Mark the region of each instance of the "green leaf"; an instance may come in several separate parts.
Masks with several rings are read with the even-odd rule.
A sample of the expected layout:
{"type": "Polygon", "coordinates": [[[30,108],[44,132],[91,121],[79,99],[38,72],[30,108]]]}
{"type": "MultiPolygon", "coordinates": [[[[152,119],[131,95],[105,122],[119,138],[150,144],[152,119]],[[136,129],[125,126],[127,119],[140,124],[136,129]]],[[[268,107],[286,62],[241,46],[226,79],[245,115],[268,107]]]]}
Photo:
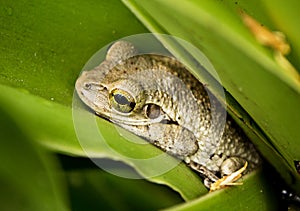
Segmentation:
{"type": "Polygon", "coordinates": [[[72,204],[72,210],[87,210],[87,206],[89,210],[157,210],[171,206],[180,202],[183,202],[179,195],[171,191],[167,187],[160,185],[156,185],[144,180],[134,180],[121,178],[97,169],[92,170],[80,169],[78,170],[72,170],[67,172],[68,183],[70,188],[70,193],[72,204]]]}
{"type": "MultiPolygon", "coordinates": [[[[252,140],[260,150],[263,155],[281,174],[294,190],[300,191],[300,179],[294,165],[294,160],[299,160],[300,147],[298,143],[299,137],[299,122],[300,88],[299,83],[289,76],[274,59],[272,51],[262,46],[257,42],[243,23],[238,13],[241,9],[256,17],[265,17],[262,21],[266,23],[273,23],[272,18],[265,16],[264,6],[257,1],[250,3],[246,1],[206,1],[155,1],[124,0],[123,1],[142,22],[153,32],[172,34],[190,42],[203,51],[215,67],[224,87],[238,102],[247,112],[262,130],[258,129],[244,112],[240,115],[239,108],[229,104],[229,108],[236,118],[245,122],[243,127],[248,127],[248,133],[252,132],[259,137],[252,140]]],[[[193,71],[197,77],[202,78],[195,68],[193,71]]],[[[176,53],[183,50],[174,49],[176,53]]],[[[295,12],[290,16],[297,17],[295,12]]]]}
{"type": "Polygon", "coordinates": [[[99,49],[105,45],[119,38],[133,34],[146,32],[146,30],[118,0],[108,1],[100,1],[90,0],[84,1],[76,0],[72,1],[66,0],[43,1],[35,0],[30,3],[24,0],[14,1],[9,1],[1,0],[0,19],[0,38],[1,42],[0,55],[0,83],[15,87],[20,87],[35,95],[41,96],[46,99],[58,102],[62,104],[71,106],[74,83],[84,65],[93,54],[99,49]]]}
{"type": "Polygon", "coordinates": [[[299,3],[297,0],[291,0],[283,2],[279,0],[264,0],[263,5],[265,8],[267,13],[272,21],[274,25],[273,29],[278,30],[282,32],[287,35],[288,42],[290,42],[292,47],[291,54],[287,56],[292,62],[299,70],[300,64],[300,43],[298,38],[300,31],[299,27],[300,22],[299,18],[296,18],[298,13],[299,3]]]}
{"type": "Polygon", "coordinates": [[[179,211],[202,210],[267,210],[280,210],[280,200],[276,192],[277,190],[267,181],[268,179],[266,176],[265,172],[261,171],[252,173],[244,177],[244,181],[242,186],[238,187],[233,187],[214,192],[202,197],[180,205],[172,207],[165,210],[179,211]]]}
{"type": "Polygon", "coordinates": [[[1,139],[0,156],[1,163],[0,168],[0,182],[1,186],[0,197],[1,210],[29,210],[33,211],[48,210],[69,210],[67,202],[65,186],[61,177],[56,174],[59,170],[54,158],[35,145],[11,119],[2,109],[2,103],[0,109],[0,128],[1,126],[0,135],[1,139]]]}

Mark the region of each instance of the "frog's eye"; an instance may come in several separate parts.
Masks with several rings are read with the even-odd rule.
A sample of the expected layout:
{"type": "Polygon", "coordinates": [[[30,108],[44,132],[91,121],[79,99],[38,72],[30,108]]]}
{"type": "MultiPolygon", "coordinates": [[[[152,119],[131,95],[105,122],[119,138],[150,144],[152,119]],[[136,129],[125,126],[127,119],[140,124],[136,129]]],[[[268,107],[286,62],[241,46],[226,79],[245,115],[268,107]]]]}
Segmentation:
{"type": "Polygon", "coordinates": [[[134,98],[127,92],[123,90],[119,89],[115,89],[111,91],[109,98],[111,105],[114,109],[118,111],[123,113],[127,113],[131,112],[134,108],[136,104],[134,98]]]}
{"type": "Polygon", "coordinates": [[[148,118],[152,119],[156,119],[157,118],[163,114],[163,111],[162,111],[160,106],[153,104],[147,104],[144,108],[145,114],[148,118]]]}

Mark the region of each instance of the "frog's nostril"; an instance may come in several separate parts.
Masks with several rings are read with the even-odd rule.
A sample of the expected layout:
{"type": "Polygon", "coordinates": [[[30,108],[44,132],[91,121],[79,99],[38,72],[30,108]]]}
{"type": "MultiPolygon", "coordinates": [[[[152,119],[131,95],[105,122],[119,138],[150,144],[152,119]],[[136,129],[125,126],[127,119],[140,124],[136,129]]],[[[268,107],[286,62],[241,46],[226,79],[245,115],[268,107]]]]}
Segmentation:
{"type": "Polygon", "coordinates": [[[91,88],[91,84],[89,83],[84,83],[84,88],[88,90],[91,88]]]}

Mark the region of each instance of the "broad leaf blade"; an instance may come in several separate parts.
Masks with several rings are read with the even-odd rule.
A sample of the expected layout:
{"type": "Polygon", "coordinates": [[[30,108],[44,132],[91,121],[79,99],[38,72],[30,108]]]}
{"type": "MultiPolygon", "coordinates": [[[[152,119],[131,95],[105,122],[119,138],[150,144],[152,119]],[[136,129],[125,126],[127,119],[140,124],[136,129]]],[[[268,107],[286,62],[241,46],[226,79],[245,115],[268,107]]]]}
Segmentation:
{"type": "Polygon", "coordinates": [[[56,174],[59,170],[54,158],[48,154],[43,150],[36,146],[36,143],[31,141],[16,124],[12,120],[7,113],[2,110],[3,104],[0,105],[0,124],[1,128],[0,133],[1,140],[0,157],[1,161],[0,168],[0,182],[1,186],[0,197],[0,210],[18,210],[22,211],[29,210],[35,211],[44,210],[69,210],[66,195],[66,187],[63,182],[61,175],[56,174]]]}
{"type": "Polygon", "coordinates": [[[276,195],[276,189],[268,182],[264,171],[259,170],[259,171],[246,176],[242,186],[237,186],[225,189],[215,192],[208,194],[205,196],[194,200],[187,203],[172,207],[165,210],[180,211],[205,210],[209,211],[210,210],[279,210],[284,208],[280,204],[279,195],[276,195]]]}

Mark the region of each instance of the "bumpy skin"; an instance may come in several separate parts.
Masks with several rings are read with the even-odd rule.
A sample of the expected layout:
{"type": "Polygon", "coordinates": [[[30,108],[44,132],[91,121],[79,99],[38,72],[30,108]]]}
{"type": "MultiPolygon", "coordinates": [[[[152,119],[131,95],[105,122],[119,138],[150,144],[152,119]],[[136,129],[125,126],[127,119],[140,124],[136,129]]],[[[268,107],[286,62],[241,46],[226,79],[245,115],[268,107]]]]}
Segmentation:
{"type": "Polygon", "coordinates": [[[173,58],[153,54],[137,55],[137,51],[132,44],[124,41],[119,41],[112,45],[107,54],[105,61],[91,71],[84,71],[76,83],[76,89],[81,100],[99,115],[116,123],[169,153],[182,159],[192,167],[200,172],[202,176],[212,181],[218,180],[217,175],[228,175],[240,168],[248,161],[248,171],[253,169],[260,164],[261,160],[254,147],[243,133],[236,125],[226,113],[219,112],[221,105],[189,71],[179,62],[173,58]],[[125,105],[129,109],[125,111],[119,108],[125,105]],[[124,100],[121,96],[126,96],[128,101],[124,100]],[[118,103],[124,104],[119,107],[118,103]],[[118,94],[114,94],[116,89],[118,94]]]}

